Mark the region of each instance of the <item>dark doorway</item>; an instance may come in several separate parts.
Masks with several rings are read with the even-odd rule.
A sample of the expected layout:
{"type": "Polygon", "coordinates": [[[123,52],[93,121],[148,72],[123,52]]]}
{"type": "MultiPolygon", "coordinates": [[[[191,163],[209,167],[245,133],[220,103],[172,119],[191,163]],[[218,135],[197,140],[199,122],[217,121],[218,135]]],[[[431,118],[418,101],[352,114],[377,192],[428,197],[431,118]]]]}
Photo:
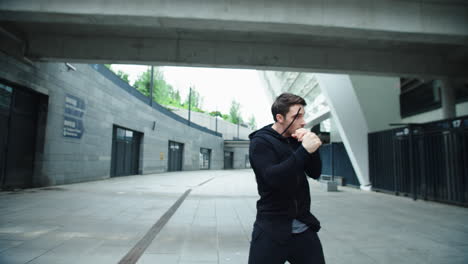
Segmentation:
{"type": "Polygon", "coordinates": [[[0,149],[0,183],[1,189],[11,189],[32,187],[34,170],[34,160],[36,152],[38,117],[40,113],[40,105],[43,104],[47,105],[47,100],[40,97],[45,97],[31,90],[21,87],[19,87],[0,82],[0,149]]]}
{"type": "Polygon", "coordinates": [[[229,151],[225,151],[224,154],[224,169],[233,169],[233,155],[234,153],[229,151]]]}
{"type": "Polygon", "coordinates": [[[168,171],[182,171],[183,157],[183,153],[184,145],[185,144],[172,141],[169,141],[168,153],[168,171]]]}
{"type": "Polygon", "coordinates": [[[5,179],[7,159],[8,155],[7,150],[9,130],[9,123],[10,117],[12,96],[13,92],[13,88],[0,83],[0,133],[0,183],[3,189],[5,179]]]}
{"type": "Polygon", "coordinates": [[[121,176],[125,176],[138,174],[139,166],[140,140],[141,142],[142,133],[127,129],[122,127],[114,126],[113,131],[112,157],[111,168],[111,177],[121,176]]]}

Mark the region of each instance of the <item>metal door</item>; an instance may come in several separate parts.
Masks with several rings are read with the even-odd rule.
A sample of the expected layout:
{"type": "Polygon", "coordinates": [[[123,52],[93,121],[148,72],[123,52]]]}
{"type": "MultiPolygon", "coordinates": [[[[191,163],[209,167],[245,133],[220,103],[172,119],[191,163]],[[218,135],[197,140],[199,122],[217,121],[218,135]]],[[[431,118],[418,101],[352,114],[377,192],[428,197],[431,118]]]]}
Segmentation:
{"type": "Polygon", "coordinates": [[[12,94],[13,91],[11,87],[4,85],[0,83],[0,128],[1,126],[0,133],[0,186],[3,186],[6,170],[7,149],[8,139],[10,111],[11,106],[12,94]]]}
{"type": "Polygon", "coordinates": [[[22,88],[12,88],[5,85],[1,85],[2,95],[2,113],[0,119],[2,126],[0,137],[0,143],[2,146],[1,163],[2,175],[2,189],[26,188],[32,186],[32,179],[34,171],[34,163],[37,129],[36,130],[39,96],[35,93],[22,88]],[[8,103],[10,103],[9,112],[8,111],[8,103]]]}
{"type": "Polygon", "coordinates": [[[199,168],[202,169],[210,169],[211,151],[211,149],[202,148],[200,149],[199,160],[199,168]]]}
{"type": "Polygon", "coordinates": [[[224,154],[224,169],[233,169],[233,152],[227,151],[225,151],[224,154]]]}
{"type": "Polygon", "coordinates": [[[116,126],[114,126],[113,137],[112,155],[111,170],[111,177],[120,176],[125,176],[138,174],[139,166],[139,158],[140,142],[142,134],[141,133],[124,128],[116,126]]]}
{"type": "Polygon", "coordinates": [[[183,143],[173,142],[175,141],[169,141],[168,154],[168,171],[182,171],[183,157],[183,150],[184,146],[183,143]]]}

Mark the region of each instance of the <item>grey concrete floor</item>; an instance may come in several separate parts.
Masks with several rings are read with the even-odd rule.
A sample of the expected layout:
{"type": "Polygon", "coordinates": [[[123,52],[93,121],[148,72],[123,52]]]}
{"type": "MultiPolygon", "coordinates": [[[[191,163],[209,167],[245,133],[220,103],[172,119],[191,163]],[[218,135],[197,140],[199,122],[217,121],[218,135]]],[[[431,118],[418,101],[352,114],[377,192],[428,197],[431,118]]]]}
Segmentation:
{"type": "MultiPolygon", "coordinates": [[[[257,197],[255,180],[252,170],[232,170],[228,171],[199,171],[124,177],[92,182],[0,193],[0,263],[118,263],[187,189],[192,189],[191,193],[145,251],[137,263],[247,263],[250,236],[255,215],[255,204],[257,197]]],[[[408,198],[341,187],[339,192],[324,192],[318,182],[311,180],[312,212],[322,221],[322,229],[319,233],[323,246],[327,263],[468,263],[468,209],[449,205],[423,201],[414,201],[408,198]]]]}

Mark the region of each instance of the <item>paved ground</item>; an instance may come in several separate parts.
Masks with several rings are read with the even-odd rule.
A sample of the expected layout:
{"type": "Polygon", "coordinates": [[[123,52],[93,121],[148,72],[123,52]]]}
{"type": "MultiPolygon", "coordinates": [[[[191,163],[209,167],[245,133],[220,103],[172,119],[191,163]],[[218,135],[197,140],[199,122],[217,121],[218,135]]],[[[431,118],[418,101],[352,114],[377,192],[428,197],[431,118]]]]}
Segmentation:
{"type": "MultiPolygon", "coordinates": [[[[246,263],[247,259],[250,235],[255,214],[256,188],[253,173],[249,170],[235,171],[204,171],[160,174],[117,178],[101,181],[0,193],[0,263],[118,263],[188,188],[193,190],[145,251],[138,263],[246,263]]],[[[370,192],[365,192],[350,188],[341,188],[339,193],[325,193],[317,182],[311,180],[312,211],[321,221],[323,226],[319,234],[323,244],[327,263],[468,263],[468,209],[430,202],[414,201],[408,198],[370,192]]]]}

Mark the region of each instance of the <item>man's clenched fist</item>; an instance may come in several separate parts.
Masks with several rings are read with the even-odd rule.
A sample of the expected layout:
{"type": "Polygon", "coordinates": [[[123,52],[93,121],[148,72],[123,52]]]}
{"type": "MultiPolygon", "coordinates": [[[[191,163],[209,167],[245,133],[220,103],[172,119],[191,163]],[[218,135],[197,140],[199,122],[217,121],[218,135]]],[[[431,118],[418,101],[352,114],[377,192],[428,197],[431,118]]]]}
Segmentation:
{"type": "Polygon", "coordinates": [[[303,128],[299,128],[293,135],[292,133],[292,137],[296,138],[299,142],[302,142],[303,147],[310,153],[314,152],[320,147],[322,143],[318,136],[314,133],[307,130],[303,128]]]}

